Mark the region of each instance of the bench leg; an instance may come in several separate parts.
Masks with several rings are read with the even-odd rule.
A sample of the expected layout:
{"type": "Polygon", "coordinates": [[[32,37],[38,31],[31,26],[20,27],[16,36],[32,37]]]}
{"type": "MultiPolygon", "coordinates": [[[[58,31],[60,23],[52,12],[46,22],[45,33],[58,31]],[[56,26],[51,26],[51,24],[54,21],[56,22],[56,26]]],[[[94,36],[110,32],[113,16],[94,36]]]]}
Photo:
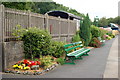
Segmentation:
{"type": "Polygon", "coordinates": [[[89,56],[88,52],[90,51],[86,52],[86,53],[82,55],[85,56],[89,56]]]}
{"type": "Polygon", "coordinates": [[[67,62],[67,60],[65,60],[65,64],[74,64],[75,66],[75,61],[74,63],[75,58],[73,57],[68,57],[70,62],[67,62]]]}
{"type": "Polygon", "coordinates": [[[80,58],[76,58],[82,60],[83,60],[82,56],[78,57],[80,58]]]}
{"type": "Polygon", "coordinates": [[[89,56],[89,54],[85,53],[87,54],[82,55],[85,56],[89,56]]]}

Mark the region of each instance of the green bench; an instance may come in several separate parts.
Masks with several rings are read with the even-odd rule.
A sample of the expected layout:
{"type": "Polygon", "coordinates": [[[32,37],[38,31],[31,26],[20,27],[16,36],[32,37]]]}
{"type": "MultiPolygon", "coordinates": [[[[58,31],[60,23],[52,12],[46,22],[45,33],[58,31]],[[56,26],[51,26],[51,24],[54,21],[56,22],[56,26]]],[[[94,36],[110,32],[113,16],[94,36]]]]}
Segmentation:
{"type": "Polygon", "coordinates": [[[83,41],[79,41],[79,42],[72,43],[70,44],[64,45],[65,53],[66,51],[65,63],[74,64],[75,64],[74,60],[78,59],[82,59],[82,56],[88,56],[89,55],[88,52],[92,49],[84,48],[82,42],[83,41]],[[79,48],[81,49],[78,49],[79,48]],[[74,51],[73,52],[73,50],[74,50],[74,51]],[[68,62],[69,61],[71,62],[68,62]]]}

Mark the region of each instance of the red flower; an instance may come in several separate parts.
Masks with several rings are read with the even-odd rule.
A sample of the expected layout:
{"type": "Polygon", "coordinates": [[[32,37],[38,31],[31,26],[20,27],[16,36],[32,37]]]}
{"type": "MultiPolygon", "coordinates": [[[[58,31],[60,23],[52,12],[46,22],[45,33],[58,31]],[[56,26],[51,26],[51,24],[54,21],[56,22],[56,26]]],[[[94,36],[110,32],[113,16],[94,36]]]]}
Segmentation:
{"type": "Polygon", "coordinates": [[[39,65],[41,64],[40,61],[36,61],[36,64],[39,65]]]}
{"type": "Polygon", "coordinates": [[[22,63],[27,64],[28,62],[28,60],[24,60],[24,62],[22,63]]]}
{"type": "Polygon", "coordinates": [[[31,65],[36,65],[35,61],[30,61],[31,63],[31,65]]]}

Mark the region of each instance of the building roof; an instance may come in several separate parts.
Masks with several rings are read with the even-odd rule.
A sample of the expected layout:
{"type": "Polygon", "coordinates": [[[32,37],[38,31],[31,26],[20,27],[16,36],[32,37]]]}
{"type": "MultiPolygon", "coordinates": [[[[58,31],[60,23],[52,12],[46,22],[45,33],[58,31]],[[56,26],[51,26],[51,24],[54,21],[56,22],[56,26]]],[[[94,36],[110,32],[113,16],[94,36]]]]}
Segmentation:
{"type": "Polygon", "coordinates": [[[80,20],[82,18],[80,17],[75,15],[64,11],[59,11],[55,10],[57,11],[50,11],[45,14],[48,14],[50,16],[60,17],[59,16],[62,18],[68,19],[69,18],[71,20],[76,19],[80,20]]]}

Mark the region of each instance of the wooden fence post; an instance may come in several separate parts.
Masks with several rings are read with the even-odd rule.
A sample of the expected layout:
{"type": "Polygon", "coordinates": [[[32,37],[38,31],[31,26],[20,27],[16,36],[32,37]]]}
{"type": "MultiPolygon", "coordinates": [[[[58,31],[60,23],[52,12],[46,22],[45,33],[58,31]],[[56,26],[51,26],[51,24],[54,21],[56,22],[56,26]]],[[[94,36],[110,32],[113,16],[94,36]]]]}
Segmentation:
{"type": "Polygon", "coordinates": [[[0,42],[4,42],[4,5],[0,5],[0,42]]]}
{"type": "Polygon", "coordinates": [[[45,14],[45,24],[44,22],[45,26],[45,28],[49,33],[50,31],[49,30],[48,21],[48,17],[49,19],[48,14],[45,14]]]}
{"type": "Polygon", "coordinates": [[[69,43],[70,34],[69,32],[70,26],[70,19],[68,17],[68,39],[67,39],[69,43]]]}
{"type": "Polygon", "coordinates": [[[4,71],[5,68],[3,67],[5,67],[4,62],[4,47],[3,49],[4,44],[3,46],[4,40],[4,12],[5,10],[4,5],[0,5],[0,62],[2,65],[0,67],[0,71],[4,71]]]}
{"type": "Polygon", "coordinates": [[[28,10],[28,27],[26,28],[32,27],[31,24],[31,12],[32,11],[28,10]]]}
{"type": "Polygon", "coordinates": [[[59,15],[58,19],[59,17],[59,28],[58,26],[59,30],[59,41],[61,38],[61,19],[59,15]]]}

